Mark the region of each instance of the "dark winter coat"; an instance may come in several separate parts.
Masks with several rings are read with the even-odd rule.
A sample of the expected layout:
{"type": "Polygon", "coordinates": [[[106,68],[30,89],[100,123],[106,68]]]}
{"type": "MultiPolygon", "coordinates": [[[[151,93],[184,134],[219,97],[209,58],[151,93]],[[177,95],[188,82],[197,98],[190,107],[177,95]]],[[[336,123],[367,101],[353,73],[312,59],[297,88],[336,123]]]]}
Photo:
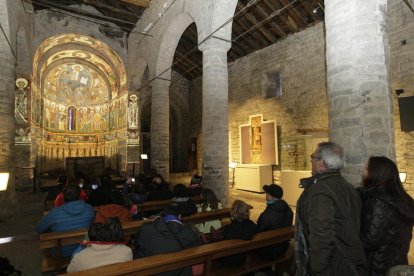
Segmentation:
{"type": "Polygon", "coordinates": [[[173,194],[168,185],[169,184],[163,183],[157,186],[152,190],[149,192],[147,200],[150,201],[167,200],[172,199],[173,195],[173,194]]]}
{"type": "Polygon", "coordinates": [[[342,275],[346,276],[362,274],[366,273],[366,261],[362,244],[359,236],[361,201],[357,191],[340,175],[339,171],[328,171],[323,173],[317,174],[309,178],[301,180],[301,184],[305,189],[298,201],[296,214],[302,226],[303,234],[308,250],[309,262],[307,265],[308,272],[312,275],[342,275]]]}
{"type": "MultiPolygon", "coordinates": [[[[257,222],[257,232],[262,232],[291,226],[293,221],[293,212],[286,202],[281,199],[279,199],[269,204],[268,203],[266,208],[263,213],[261,213],[257,222]]],[[[266,247],[259,250],[258,252],[261,258],[268,259],[275,259],[280,256],[284,254],[289,246],[289,241],[273,246],[266,247]]]]}
{"type": "Polygon", "coordinates": [[[187,197],[174,197],[172,200],[176,203],[177,203],[180,215],[183,217],[184,217],[197,213],[197,207],[194,201],[191,199],[187,197]]]}
{"type": "MultiPolygon", "coordinates": [[[[165,253],[177,252],[185,248],[193,247],[201,244],[201,243],[197,235],[191,226],[177,221],[171,221],[167,222],[162,218],[157,218],[155,221],[144,224],[140,229],[135,236],[135,251],[134,258],[141,258],[155,255],[165,253]]],[[[160,274],[158,275],[191,275],[191,267],[184,268],[160,274]]]]}
{"type": "Polygon", "coordinates": [[[361,239],[364,245],[368,263],[370,275],[386,275],[386,273],[392,266],[399,265],[407,265],[407,255],[412,237],[412,233],[414,220],[414,207],[412,202],[407,202],[400,198],[395,198],[388,194],[381,188],[377,188],[371,189],[360,189],[363,202],[361,221],[361,239]]]}
{"type": "MultiPolygon", "coordinates": [[[[250,220],[245,220],[241,222],[234,221],[224,227],[223,228],[223,236],[224,240],[237,239],[247,240],[251,240],[256,232],[257,228],[256,224],[250,220]]],[[[220,259],[220,263],[225,266],[232,267],[237,267],[243,265],[246,259],[246,253],[241,253],[226,257],[220,259]]]]}

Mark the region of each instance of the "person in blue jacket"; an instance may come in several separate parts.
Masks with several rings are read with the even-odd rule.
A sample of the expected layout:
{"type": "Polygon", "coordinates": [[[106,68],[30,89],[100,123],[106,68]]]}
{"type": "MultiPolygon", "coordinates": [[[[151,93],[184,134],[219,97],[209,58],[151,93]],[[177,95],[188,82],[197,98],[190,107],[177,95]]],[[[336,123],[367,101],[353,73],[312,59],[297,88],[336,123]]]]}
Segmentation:
{"type": "MultiPolygon", "coordinates": [[[[36,227],[36,231],[39,233],[52,232],[60,232],[80,229],[81,228],[88,228],[91,224],[95,215],[93,207],[89,204],[80,199],[80,194],[81,190],[79,186],[73,184],[69,184],[63,189],[64,203],[62,206],[51,209],[51,211],[40,220],[36,227]]],[[[73,251],[77,248],[78,245],[67,245],[62,248],[62,257],[71,256],[73,251]]]]}

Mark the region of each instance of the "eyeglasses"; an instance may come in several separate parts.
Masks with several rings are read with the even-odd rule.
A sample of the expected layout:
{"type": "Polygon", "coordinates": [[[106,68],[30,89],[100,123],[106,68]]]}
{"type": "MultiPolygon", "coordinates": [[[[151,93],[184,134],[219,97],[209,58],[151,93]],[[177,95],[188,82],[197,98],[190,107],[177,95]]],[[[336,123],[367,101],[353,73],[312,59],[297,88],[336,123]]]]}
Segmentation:
{"type": "Polygon", "coordinates": [[[312,154],[313,155],[310,155],[312,161],[314,159],[319,160],[322,158],[318,156],[316,156],[312,154]]]}

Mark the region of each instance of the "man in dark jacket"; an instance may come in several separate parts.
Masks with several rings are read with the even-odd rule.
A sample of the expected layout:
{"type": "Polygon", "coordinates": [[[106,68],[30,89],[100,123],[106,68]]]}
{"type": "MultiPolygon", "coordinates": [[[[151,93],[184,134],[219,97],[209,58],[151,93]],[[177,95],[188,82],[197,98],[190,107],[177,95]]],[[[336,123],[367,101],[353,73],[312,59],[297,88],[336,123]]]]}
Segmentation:
{"type": "MultiPolygon", "coordinates": [[[[282,199],[283,195],[283,189],[279,186],[275,184],[269,185],[264,185],[263,189],[266,193],[266,202],[267,206],[263,213],[261,213],[257,222],[257,232],[262,232],[281,228],[291,226],[293,221],[293,212],[285,201],[282,199]]],[[[271,260],[275,259],[280,256],[284,254],[289,246],[289,242],[285,242],[277,245],[264,248],[258,251],[261,258],[271,260]]]]}
{"type": "MultiPolygon", "coordinates": [[[[134,258],[141,258],[158,254],[176,252],[186,248],[194,247],[201,244],[201,243],[196,233],[190,225],[181,223],[179,211],[177,204],[172,204],[164,210],[163,217],[158,217],[152,222],[148,222],[142,226],[135,236],[135,254],[134,258]]],[[[191,266],[168,272],[159,274],[160,275],[191,275],[191,266]]]]}
{"type": "Polygon", "coordinates": [[[361,202],[357,191],[339,174],[344,162],[343,150],[338,144],[331,142],[321,142],[311,156],[312,170],[313,177],[301,179],[300,187],[305,188],[297,203],[295,236],[296,242],[295,254],[297,267],[297,275],[365,275],[367,271],[363,247],[359,237],[361,202]]]}
{"type": "MultiPolygon", "coordinates": [[[[274,184],[269,185],[264,185],[263,189],[266,193],[266,209],[261,213],[257,222],[257,232],[263,232],[267,231],[281,228],[291,226],[293,221],[293,212],[290,208],[288,204],[282,199],[283,195],[283,190],[281,186],[274,184]]],[[[263,248],[258,251],[261,258],[268,260],[273,260],[281,256],[285,253],[289,246],[289,242],[285,242],[280,244],[263,248]]]]}

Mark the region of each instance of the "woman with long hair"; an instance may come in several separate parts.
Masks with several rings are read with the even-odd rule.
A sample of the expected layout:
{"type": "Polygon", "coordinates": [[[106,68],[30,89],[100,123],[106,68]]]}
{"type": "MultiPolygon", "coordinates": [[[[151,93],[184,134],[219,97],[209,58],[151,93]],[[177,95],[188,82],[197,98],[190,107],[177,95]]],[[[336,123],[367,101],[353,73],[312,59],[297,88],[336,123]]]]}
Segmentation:
{"type": "Polygon", "coordinates": [[[394,162],[386,157],[370,157],[363,176],[363,186],[360,190],[363,203],[361,218],[361,239],[364,245],[366,255],[369,267],[369,275],[385,275],[390,268],[396,265],[407,265],[407,256],[412,236],[412,232],[414,221],[414,204],[413,199],[404,189],[400,180],[398,168],[394,162]]]}
{"type": "MultiPolygon", "coordinates": [[[[206,188],[202,190],[200,195],[201,197],[202,202],[201,203],[197,205],[197,211],[200,212],[209,212],[214,211],[220,209],[222,209],[222,206],[220,202],[212,190],[206,188]]],[[[221,220],[210,220],[212,221],[207,221],[202,223],[196,224],[195,227],[201,232],[205,234],[211,232],[211,228],[218,229],[221,227],[221,220]]]]}

